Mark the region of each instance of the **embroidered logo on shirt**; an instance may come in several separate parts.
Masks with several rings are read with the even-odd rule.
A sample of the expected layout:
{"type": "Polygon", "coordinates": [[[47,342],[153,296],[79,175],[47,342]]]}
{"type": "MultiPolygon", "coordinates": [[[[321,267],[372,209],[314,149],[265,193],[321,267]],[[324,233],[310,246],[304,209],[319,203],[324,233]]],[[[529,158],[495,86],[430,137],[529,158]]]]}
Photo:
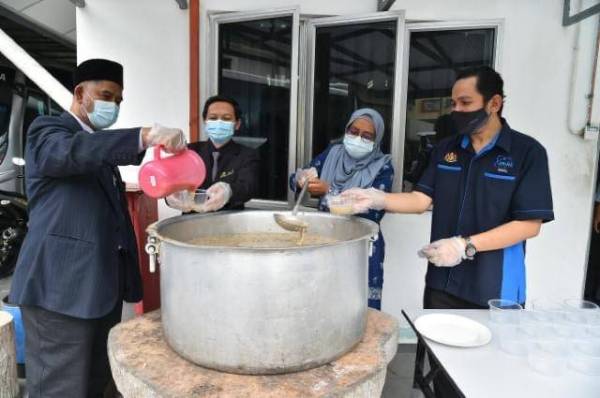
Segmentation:
{"type": "Polygon", "coordinates": [[[224,171],[220,174],[219,178],[224,178],[233,174],[234,174],[234,170],[230,170],[228,171],[224,171]]]}
{"type": "Polygon", "coordinates": [[[513,160],[510,156],[498,155],[494,163],[494,167],[496,168],[498,172],[507,173],[513,168],[513,160]]]}
{"type": "Polygon", "coordinates": [[[457,154],[454,152],[448,152],[444,157],[444,161],[445,161],[448,163],[453,163],[457,162],[458,158],[457,154]]]}

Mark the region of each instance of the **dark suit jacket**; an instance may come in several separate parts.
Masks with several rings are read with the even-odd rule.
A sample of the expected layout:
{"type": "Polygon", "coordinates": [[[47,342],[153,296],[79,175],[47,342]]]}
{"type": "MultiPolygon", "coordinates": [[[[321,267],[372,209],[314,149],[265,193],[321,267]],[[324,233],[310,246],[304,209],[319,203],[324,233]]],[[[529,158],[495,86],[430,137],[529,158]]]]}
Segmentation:
{"type": "Polygon", "coordinates": [[[37,306],[53,311],[79,318],[96,318],[109,314],[118,300],[139,301],[142,297],[138,258],[133,229],[127,211],[122,183],[116,165],[140,164],[141,158],[139,151],[139,129],[107,130],[91,134],[83,130],[75,118],[66,112],[58,117],[45,116],[36,118],[28,130],[26,149],[26,189],[29,202],[29,230],[21,249],[11,287],[10,301],[17,304],[37,306]]]}
{"type": "Polygon", "coordinates": [[[197,142],[188,145],[188,147],[198,153],[205,163],[207,171],[207,177],[203,184],[200,188],[206,189],[216,182],[222,181],[227,183],[231,186],[232,192],[232,196],[227,204],[222,210],[244,209],[244,203],[256,196],[258,187],[258,173],[260,162],[258,154],[255,150],[231,141],[221,148],[217,149],[210,140],[209,141],[197,142]],[[211,175],[212,171],[213,161],[212,153],[217,151],[220,153],[217,166],[217,177],[213,180],[211,175]]]}

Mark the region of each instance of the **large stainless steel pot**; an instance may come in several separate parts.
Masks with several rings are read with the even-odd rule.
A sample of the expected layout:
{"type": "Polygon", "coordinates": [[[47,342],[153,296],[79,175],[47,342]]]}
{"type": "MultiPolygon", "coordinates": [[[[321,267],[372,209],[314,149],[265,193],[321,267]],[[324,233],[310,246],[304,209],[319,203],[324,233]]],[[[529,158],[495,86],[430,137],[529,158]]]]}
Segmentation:
{"type": "Polygon", "coordinates": [[[254,374],[275,374],[307,369],[327,363],[349,351],[362,338],[366,322],[368,279],[368,256],[378,233],[378,225],[362,218],[349,218],[314,212],[303,215],[309,223],[309,232],[336,239],[340,242],[314,246],[287,248],[239,248],[190,245],[188,241],[201,236],[253,232],[283,232],[276,224],[271,211],[246,211],[244,212],[176,217],[157,222],[149,227],[147,251],[160,259],[162,318],[164,334],[171,347],[182,356],[202,366],[235,373],[254,374]]]}

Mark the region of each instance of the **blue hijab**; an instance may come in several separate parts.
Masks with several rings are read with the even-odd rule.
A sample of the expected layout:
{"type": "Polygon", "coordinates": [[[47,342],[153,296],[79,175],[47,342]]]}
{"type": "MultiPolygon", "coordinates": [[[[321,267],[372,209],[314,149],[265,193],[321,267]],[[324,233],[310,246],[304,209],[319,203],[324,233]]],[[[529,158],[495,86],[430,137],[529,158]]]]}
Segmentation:
{"type": "Polygon", "coordinates": [[[390,159],[390,155],[383,154],[380,147],[384,132],[384,122],[382,116],[375,110],[368,108],[364,108],[354,111],[346,125],[345,132],[358,119],[363,118],[368,120],[373,124],[376,134],[373,151],[362,159],[353,159],[346,151],[343,144],[337,144],[332,146],[327,156],[322,169],[320,178],[328,182],[332,190],[339,192],[352,188],[367,188],[371,187],[373,182],[381,169],[390,159]]]}

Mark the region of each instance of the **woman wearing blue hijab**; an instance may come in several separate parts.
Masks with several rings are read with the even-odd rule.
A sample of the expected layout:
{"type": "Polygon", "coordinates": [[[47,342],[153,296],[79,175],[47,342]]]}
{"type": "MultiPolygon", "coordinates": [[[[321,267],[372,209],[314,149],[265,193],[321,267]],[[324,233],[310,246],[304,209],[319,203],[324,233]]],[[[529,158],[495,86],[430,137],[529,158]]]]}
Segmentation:
{"type": "MultiPolygon", "coordinates": [[[[308,191],[314,196],[319,197],[319,211],[329,211],[325,198],[328,193],[339,193],[351,188],[368,188],[373,187],[387,192],[391,191],[394,172],[390,155],[383,154],[380,147],[384,132],[384,124],[383,119],[377,111],[369,108],[362,108],[354,112],[347,123],[342,142],[333,144],[311,161],[306,168],[297,170],[290,178],[290,186],[292,190],[302,186],[305,181],[309,181],[308,191]]],[[[369,298],[368,303],[371,308],[380,309],[383,283],[383,266],[385,251],[385,244],[381,231],[369,261],[369,298]]],[[[385,213],[384,211],[369,210],[369,212],[358,216],[374,221],[379,224],[385,213]]]]}

